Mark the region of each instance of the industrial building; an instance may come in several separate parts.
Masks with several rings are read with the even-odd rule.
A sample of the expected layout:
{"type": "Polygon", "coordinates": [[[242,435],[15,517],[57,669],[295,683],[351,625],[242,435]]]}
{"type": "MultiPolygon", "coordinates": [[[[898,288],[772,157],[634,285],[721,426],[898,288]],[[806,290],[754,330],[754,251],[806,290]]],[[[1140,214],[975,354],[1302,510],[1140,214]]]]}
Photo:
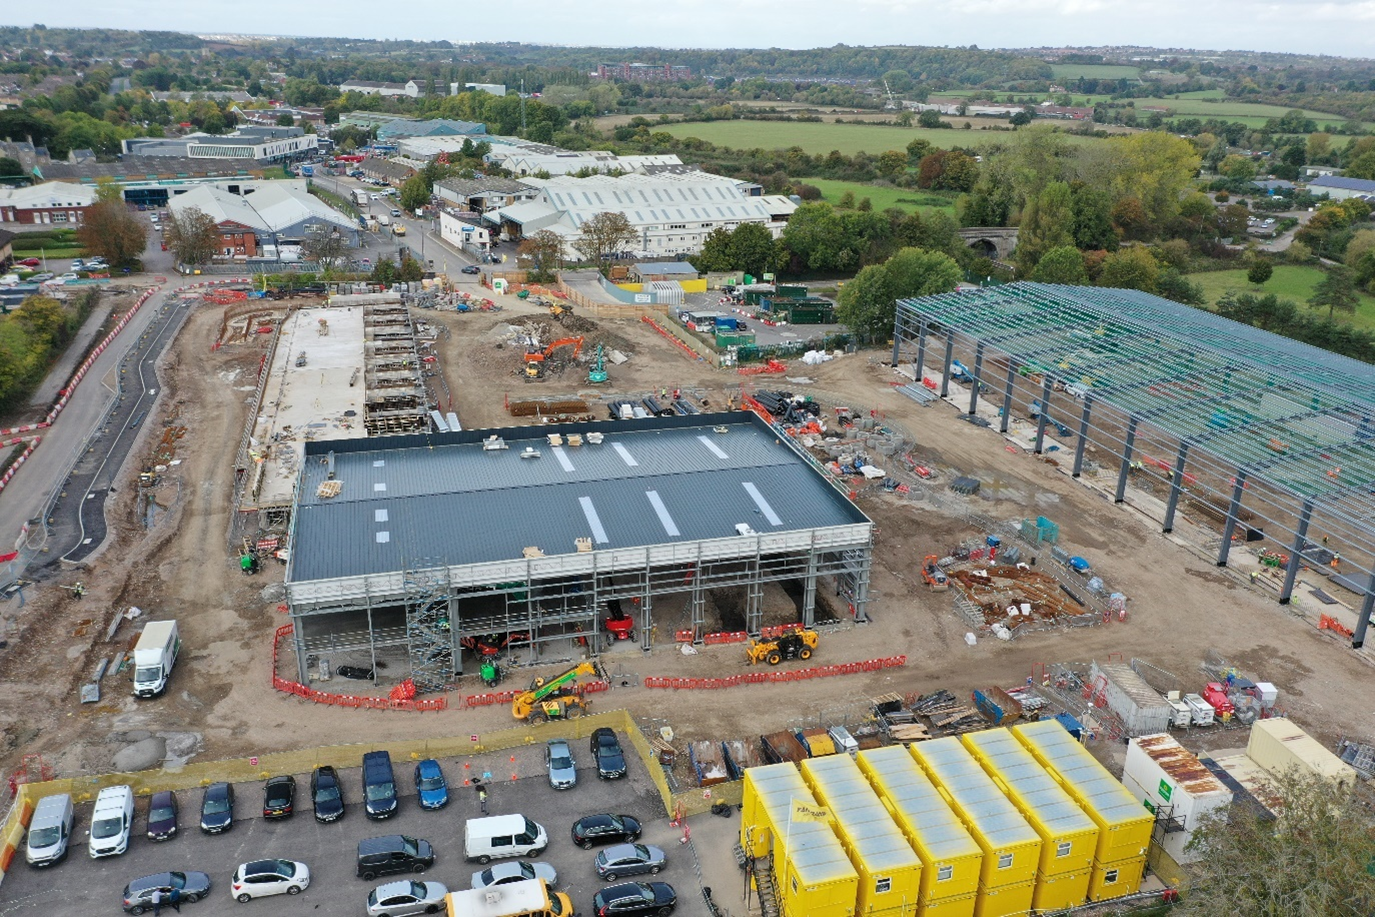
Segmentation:
{"type": "Polygon", "coordinates": [[[761,632],[765,585],[776,583],[795,600],[797,621],[812,626],[822,580],[865,621],[873,525],[811,458],[782,433],[752,414],[738,412],[328,442],[307,442],[294,490],[286,587],[300,681],[308,684],[320,659],[361,658],[363,664],[384,654],[396,678],[411,677],[420,690],[442,690],[461,672],[464,641],[489,637],[527,649],[532,663],[544,652],[599,654],[606,635],[604,620],[618,612],[634,619],[644,649],[689,627],[699,641],[706,633],[706,606],[725,590],[739,596],[745,631],[761,632]]]}
{"type": "Polygon", "coordinates": [[[316,134],[307,134],[302,127],[265,126],[249,125],[227,135],[195,133],[177,137],[148,137],[122,140],[122,152],[126,155],[145,157],[181,157],[193,159],[208,158],[266,163],[282,162],[313,155],[318,146],[316,134]]]}
{"type": "Polygon", "coordinates": [[[357,222],[332,208],[306,190],[304,181],[279,180],[268,182],[243,182],[233,185],[237,190],[231,191],[228,185],[202,184],[172,198],[167,205],[174,216],[196,208],[212,217],[220,231],[222,244],[220,255],[231,258],[235,256],[253,257],[270,245],[269,251],[279,251],[278,245],[301,244],[317,231],[340,232],[348,246],[357,247],[360,241],[357,222]]]}
{"type": "Polygon", "coordinates": [[[1077,478],[1092,472],[1120,504],[1126,501],[1159,520],[1165,533],[1172,532],[1181,512],[1197,523],[1218,566],[1226,566],[1238,540],[1270,548],[1279,575],[1261,577],[1285,605],[1293,598],[1301,564],[1331,573],[1327,581],[1350,593],[1357,613],[1353,647],[1362,646],[1375,599],[1375,367],[1199,310],[1137,291],[1018,283],[898,302],[892,363],[918,380],[939,376],[938,392],[972,415],[980,413],[1006,437],[1014,417],[1030,418],[1035,434],[1018,441],[1037,454],[1055,453],[1060,466],[1077,478]]]}

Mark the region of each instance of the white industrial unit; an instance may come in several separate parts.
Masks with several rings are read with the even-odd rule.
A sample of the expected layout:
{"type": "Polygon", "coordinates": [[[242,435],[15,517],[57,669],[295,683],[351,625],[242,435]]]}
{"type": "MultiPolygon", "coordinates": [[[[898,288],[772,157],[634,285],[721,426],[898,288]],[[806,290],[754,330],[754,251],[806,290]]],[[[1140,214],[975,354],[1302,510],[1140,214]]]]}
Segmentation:
{"type": "Polygon", "coordinates": [[[1207,814],[1231,806],[1233,793],[1194,756],[1167,733],[1133,738],[1128,747],[1123,783],[1145,806],[1157,814],[1157,824],[1154,838],[1177,862],[1184,863],[1198,859],[1197,855],[1186,852],[1186,847],[1207,814]]]}
{"type": "Polygon", "coordinates": [[[1252,725],[1246,754],[1258,765],[1270,774],[1277,777],[1288,771],[1294,771],[1304,776],[1312,775],[1325,778],[1336,784],[1353,784],[1356,776],[1356,771],[1288,718],[1272,718],[1258,721],[1252,725]]]}
{"type": "Polygon", "coordinates": [[[1091,669],[1092,689],[1096,698],[1101,693],[1109,709],[1122,720],[1128,736],[1140,736],[1166,732],[1172,722],[1173,709],[1135,670],[1125,663],[1101,663],[1094,661],[1091,669]]]}

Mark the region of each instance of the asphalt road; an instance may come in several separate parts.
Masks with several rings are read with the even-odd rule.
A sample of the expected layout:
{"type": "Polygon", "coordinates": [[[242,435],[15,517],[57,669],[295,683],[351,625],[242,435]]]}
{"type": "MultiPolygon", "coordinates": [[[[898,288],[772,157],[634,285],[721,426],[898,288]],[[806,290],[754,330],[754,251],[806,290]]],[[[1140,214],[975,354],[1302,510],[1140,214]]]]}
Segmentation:
{"type": "Polygon", "coordinates": [[[0,917],[26,917],[30,915],[119,913],[121,889],[131,879],[165,870],[197,870],[209,874],[213,887],[207,900],[187,906],[185,917],[242,917],[247,913],[289,917],[297,914],[362,915],[368,892],[376,885],[402,877],[442,883],[452,891],[470,888],[472,874],[482,867],[463,860],[463,820],[481,815],[474,790],[462,786],[464,773],[494,772],[487,806],[491,815],[518,812],[544,826],[550,837],[549,848],[540,859],[558,870],[559,890],[568,893],[578,914],[592,915],[592,896],[602,885],[591,865],[596,853],[575,848],[569,834],[572,822],[584,815],[605,812],[631,814],[645,825],[641,842],[660,846],[668,855],[668,867],[656,879],[676,886],[681,917],[709,917],[696,880],[691,854],[679,847],[679,833],[667,825],[660,800],[639,760],[631,756],[629,777],[618,781],[597,780],[586,738],[570,742],[578,765],[578,786],[566,791],[552,790],[543,774],[542,748],[537,745],[473,758],[440,760],[451,786],[451,803],[439,811],[424,811],[416,804],[411,761],[393,762],[401,797],[399,814],[383,822],[369,821],[360,809],[361,785],[357,769],[340,771],[347,805],[343,819],[325,826],[313,820],[309,798],[309,774],[297,774],[296,814],[287,820],[265,821],[261,818],[262,790],[258,783],[236,785],[235,826],[225,834],[210,837],[197,830],[201,790],[178,792],[180,831],[173,839],[158,844],[145,839],[147,799],[137,800],[134,839],[125,855],[93,861],[86,853],[91,804],[78,805],[73,849],[64,863],[43,872],[24,865],[21,851],[0,889],[0,917]],[[437,863],[422,876],[385,877],[369,883],[355,876],[355,851],[358,840],[388,834],[403,834],[431,841],[437,863]],[[311,886],[299,896],[260,899],[240,906],[229,893],[231,874],[239,863],[270,856],[306,862],[312,873],[311,886]],[[510,782],[512,753],[520,781],[510,782]]]}

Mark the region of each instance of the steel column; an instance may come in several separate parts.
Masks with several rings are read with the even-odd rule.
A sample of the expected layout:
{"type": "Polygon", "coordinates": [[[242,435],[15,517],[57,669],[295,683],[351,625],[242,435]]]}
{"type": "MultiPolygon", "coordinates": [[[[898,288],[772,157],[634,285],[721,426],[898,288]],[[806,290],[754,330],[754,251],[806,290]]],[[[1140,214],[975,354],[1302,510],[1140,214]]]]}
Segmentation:
{"type": "Polygon", "coordinates": [[[802,623],[805,628],[810,629],[814,626],[815,618],[816,585],[817,573],[817,555],[814,547],[809,551],[807,571],[804,581],[804,592],[802,608],[802,623]]]}
{"type": "Polygon", "coordinates": [[[1360,649],[1363,645],[1365,637],[1375,606],[1375,568],[1373,566],[1368,579],[1366,593],[1358,616],[1357,625],[1352,640],[1352,649],[1360,649]]]}
{"type": "Polygon", "coordinates": [[[1016,372],[1016,363],[1010,356],[1008,362],[1008,369],[1006,378],[1000,428],[1000,432],[1004,434],[1008,432],[1010,423],[1016,372]]]}
{"type": "Polygon", "coordinates": [[[927,327],[927,322],[924,320],[919,324],[917,356],[914,371],[915,382],[921,383],[923,373],[926,347],[927,327]]]}
{"type": "Polygon", "coordinates": [[[1189,442],[1181,442],[1177,455],[1171,483],[1171,489],[1163,523],[1163,533],[1170,533],[1173,528],[1174,519],[1183,484],[1184,469],[1189,449],[1189,442]]]}
{"type": "Polygon", "coordinates": [[[756,540],[756,554],[750,563],[749,572],[749,580],[746,585],[746,598],[745,609],[746,631],[751,637],[759,637],[762,629],[763,603],[763,590],[760,582],[761,568],[760,544],[756,540]]]}
{"type": "Polygon", "coordinates": [[[459,614],[458,599],[450,588],[450,595],[448,599],[448,609],[450,648],[453,672],[454,677],[462,676],[462,648],[459,642],[459,614]]]}
{"type": "Polygon", "coordinates": [[[652,608],[652,590],[648,576],[646,576],[641,608],[642,616],[640,628],[642,650],[646,652],[652,650],[653,631],[652,608]]]}
{"type": "Polygon", "coordinates": [[[1306,499],[1303,503],[1294,541],[1292,545],[1284,582],[1279,599],[1280,604],[1287,604],[1291,601],[1293,590],[1302,560],[1301,554],[1306,542],[1306,538],[1314,509],[1314,503],[1312,499],[1306,499]]]}
{"type": "Polygon", "coordinates": [[[985,349],[985,343],[981,341],[977,344],[973,374],[973,381],[971,385],[970,400],[968,414],[972,415],[976,413],[980,384],[979,380],[981,375],[985,349]]]}
{"type": "Polygon", "coordinates": [[[855,574],[855,587],[853,599],[854,607],[854,619],[856,623],[868,623],[867,612],[868,589],[870,572],[872,563],[872,549],[867,549],[860,552],[861,559],[859,568],[855,574]]]}
{"type": "Polygon", "coordinates": [[[1138,416],[1132,415],[1129,419],[1124,445],[1114,502],[1119,504],[1125,501],[1125,492],[1133,451],[1138,420],[1138,416]]]}
{"type": "Polygon", "coordinates": [[[1049,374],[1044,374],[1040,411],[1038,421],[1034,449],[1035,454],[1042,454],[1046,428],[1049,421],[1049,401],[1053,388],[1053,383],[1049,374]]]}
{"type": "Polygon", "coordinates": [[[1082,472],[1084,457],[1090,425],[1093,397],[1091,393],[1085,393],[1084,404],[1081,416],[1081,420],[1072,473],[1072,478],[1079,478],[1082,472]]]}
{"type": "Polygon", "coordinates": [[[946,348],[943,367],[943,374],[939,393],[941,398],[947,397],[949,393],[949,385],[953,354],[955,331],[952,329],[946,333],[946,348]]]}
{"type": "Polygon", "coordinates": [[[1241,505],[1247,478],[1246,470],[1238,470],[1237,474],[1234,479],[1234,485],[1216,565],[1222,567],[1227,567],[1231,544],[1235,531],[1241,509],[1241,505]]]}
{"type": "Polygon", "coordinates": [[[895,369],[897,367],[900,355],[901,335],[895,332],[894,337],[891,364],[895,369]]]}
{"type": "Polygon", "coordinates": [[[301,615],[292,615],[294,627],[293,639],[298,671],[298,682],[308,686],[310,682],[308,667],[308,655],[305,648],[301,615]]]}

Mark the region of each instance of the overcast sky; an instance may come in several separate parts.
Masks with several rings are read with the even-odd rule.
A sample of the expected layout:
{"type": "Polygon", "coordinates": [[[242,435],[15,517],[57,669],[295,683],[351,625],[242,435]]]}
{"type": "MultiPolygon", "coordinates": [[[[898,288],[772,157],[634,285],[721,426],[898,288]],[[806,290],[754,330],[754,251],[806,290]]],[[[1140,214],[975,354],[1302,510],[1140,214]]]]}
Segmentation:
{"type": "MultiPolygon", "coordinates": [[[[658,2],[530,0],[509,3],[420,0],[392,7],[362,0],[292,3],[244,0],[235,3],[174,0],[67,0],[41,12],[47,26],[101,26],[134,29],[472,41],[507,41],[606,46],[805,48],[837,44],[976,45],[982,48],[1127,44],[1183,48],[1224,48],[1375,57],[1375,0],[952,0],[662,0],[658,2]]],[[[13,11],[0,18],[21,25],[13,11]]]]}

